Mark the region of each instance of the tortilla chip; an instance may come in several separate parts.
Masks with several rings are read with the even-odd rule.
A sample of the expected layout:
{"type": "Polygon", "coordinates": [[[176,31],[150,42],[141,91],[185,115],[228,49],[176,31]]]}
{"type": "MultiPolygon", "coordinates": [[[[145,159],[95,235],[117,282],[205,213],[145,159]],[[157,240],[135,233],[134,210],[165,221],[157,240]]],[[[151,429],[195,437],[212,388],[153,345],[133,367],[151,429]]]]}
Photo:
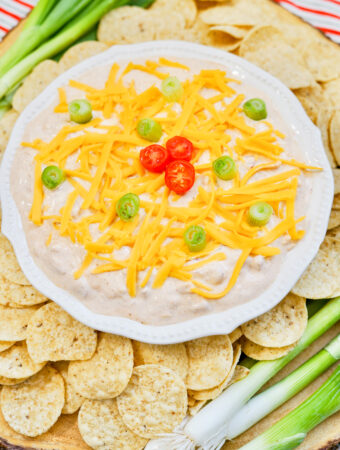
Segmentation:
{"type": "Polygon", "coordinates": [[[14,252],[12,247],[10,243],[2,233],[0,233],[0,274],[8,280],[14,283],[22,285],[30,285],[29,281],[27,280],[20,267],[18,263],[14,252]]]}
{"type": "Polygon", "coordinates": [[[151,11],[156,11],[165,17],[167,17],[170,12],[177,12],[184,17],[186,26],[189,27],[193,25],[195,21],[197,13],[197,9],[196,4],[194,0],[156,0],[154,4],[150,8],[151,11]]]}
{"type": "Polygon", "coordinates": [[[0,376],[8,378],[22,378],[29,377],[37,373],[44,367],[45,363],[40,364],[36,363],[31,359],[29,354],[27,350],[27,346],[25,341],[20,341],[12,346],[7,350],[0,353],[0,376]]]}
{"type": "Polygon", "coordinates": [[[316,256],[292,290],[297,295],[305,296],[310,299],[314,299],[331,298],[335,297],[340,288],[340,279],[339,275],[340,271],[340,239],[329,235],[327,235],[316,256]]]}
{"type": "Polygon", "coordinates": [[[202,390],[214,388],[222,383],[226,375],[231,370],[233,359],[233,349],[228,335],[221,335],[219,336],[210,336],[186,342],[186,347],[188,355],[189,361],[188,373],[186,381],[187,388],[194,390],[202,390]]]}
{"type": "Polygon", "coordinates": [[[247,0],[241,0],[236,3],[232,2],[233,3],[207,9],[200,14],[200,18],[206,25],[222,25],[245,26],[254,26],[262,23],[261,10],[262,9],[247,0]]]}
{"type": "Polygon", "coordinates": [[[233,38],[240,39],[244,38],[249,32],[251,28],[251,27],[242,26],[224,25],[215,25],[210,27],[211,32],[212,31],[219,31],[227,34],[233,37],[233,38]]]}
{"type": "Polygon", "coordinates": [[[254,28],[241,43],[239,51],[240,56],[257,65],[281,80],[285,85],[291,89],[296,89],[308,87],[314,84],[313,76],[305,66],[300,54],[292,47],[284,41],[284,37],[279,30],[271,26],[267,25],[254,28]]]}
{"type": "Polygon", "coordinates": [[[308,315],[306,305],[306,299],[290,293],[275,307],[266,313],[246,323],[241,326],[243,334],[250,340],[256,344],[266,347],[284,347],[292,344],[301,338],[307,325],[308,315]]]}
{"type": "Polygon", "coordinates": [[[297,97],[301,103],[310,119],[315,123],[317,122],[317,119],[320,108],[320,104],[324,105],[328,104],[324,95],[322,88],[318,84],[314,84],[316,85],[312,86],[295,90],[294,93],[297,97]]]}
{"type": "Polygon", "coordinates": [[[237,327],[236,329],[232,331],[229,335],[229,338],[232,344],[238,340],[242,335],[242,331],[240,327],[237,327]]]}
{"type": "Polygon", "coordinates": [[[133,351],[130,339],[115,335],[104,333],[99,333],[97,348],[92,358],[87,361],[75,361],[70,363],[68,374],[69,382],[78,393],[86,398],[99,400],[117,397],[125,388],[130,380],[133,368],[133,351]]]}
{"type": "Polygon", "coordinates": [[[0,341],[0,352],[2,352],[8,349],[15,344],[16,341],[0,341]]]}
{"type": "Polygon", "coordinates": [[[174,372],[166,367],[159,365],[146,365],[135,367],[130,381],[126,389],[117,399],[118,408],[125,425],[136,434],[142,437],[151,439],[162,433],[172,432],[175,427],[179,425],[186,415],[187,409],[187,391],[183,380],[174,372]]]}
{"type": "Polygon", "coordinates": [[[318,115],[316,125],[320,130],[323,143],[326,154],[331,167],[336,167],[336,163],[332,152],[330,147],[329,132],[328,132],[331,119],[333,113],[331,109],[321,107],[318,115]]]}
{"type": "Polygon", "coordinates": [[[46,366],[42,371],[19,385],[8,387],[3,387],[1,394],[1,410],[5,419],[12,429],[19,433],[32,437],[40,435],[50,429],[59,418],[64,402],[64,383],[60,374],[52,367],[46,366]]]}
{"type": "Polygon", "coordinates": [[[340,169],[333,169],[334,185],[334,193],[335,195],[340,193],[340,169]]]}
{"type": "Polygon", "coordinates": [[[236,366],[239,361],[241,354],[241,344],[236,344],[234,348],[233,355],[233,360],[232,365],[230,369],[226,375],[224,379],[220,385],[214,388],[205,390],[195,391],[190,391],[190,395],[197,400],[212,400],[218,397],[229,385],[233,377],[236,366]]]}
{"type": "Polygon", "coordinates": [[[6,148],[13,128],[19,115],[18,114],[17,112],[12,109],[5,113],[3,117],[0,120],[0,160],[2,156],[2,155],[6,148]]]}
{"type": "Polygon", "coordinates": [[[339,226],[340,226],[340,210],[332,210],[330,216],[330,218],[328,224],[328,230],[331,230],[339,226]]]}
{"type": "Polygon", "coordinates": [[[234,372],[233,376],[229,383],[229,385],[231,385],[241,380],[247,376],[249,374],[250,370],[247,368],[241,365],[237,365],[234,372]]]}
{"type": "Polygon", "coordinates": [[[338,108],[340,103],[340,77],[337,78],[326,83],[323,83],[322,85],[324,92],[325,95],[333,105],[336,108],[338,108]]]}
{"type": "Polygon", "coordinates": [[[14,95],[12,103],[13,107],[17,112],[21,113],[26,107],[32,101],[56,78],[61,74],[60,66],[54,60],[45,60],[36,66],[31,73],[24,81],[22,85],[14,95]]]}
{"type": "Polygon", "coordinates": [[[316,81],[327,82],[340,76],[340,63],[339,50],[335,43],[332,43],[330,40],[317,38],[318,39],[300,41],[299,49],[302,53],[304,59],[310,71],[313,75],[316,81]]]}
{"type": "Polygon", "coordinates": [[[38,308],[34,306],[20,309],[15,309],[8,307],[0,305],[0,341],[20,341],[26,339],[28,322],[37,309],[38,308]]]}
{"type": "Polygon", "coordinates": [[[17,379],[13,378],[9,378],[0,376],[0,385],[9,386],[11,386],[22,383],[24,381],[30,377],[21,378],[17,379]]]}
{"type": "Polygon", "coordinates": [[[93,449],[104,450],[104,449],[141,450],[146,446],[147,440],[135,434],[126,427],[119,413],[116,400],[111,399],[103,401],[91,400],[86,400],[80,410],[78,418],[78,427],[81,435],[85,442],[93,449]]]}
{"type": "Polygon", "coordinates": [[[162,345],[148,344],[137,341],[133,341],[134,356],[135,366],[150,364],[158,364],[163,365],[171,369],[179,375],[185,381],[188,371],[188,358],[184,344],[162,345]]]}
{"type": "Polygon", "coordinates": [[[334,196],[332,208],[336,210],[340,210],[340,194],[337,194],[334,196]]]}
{"type": "Polygon", "coordinates": [[[69,366],[69,362],[64,361],[60,361],[55,363],[54,362],[54,366],[58,371],[63,378],[65,387],[65,402],[62,410],[62,414],[72,414],[77,411],[78,411],[81,406],[84,402],[85,398],[78,394],[69,381],[68,372],[69,366]]]}
{"type": "Polygon", "coordinates": [[[33,286],[24,286],[13,283],[4,277],[0,275],[0,304],[5,306],[18,307],[24,307],[36,305],[46,302],[48,299],[37,291],[33,286]]]}
{"type": "Polygon", "coordinates": [[[194,404],[188,407],[188,412],[190,416],[193,416],[197,414],[208,402],[208,400],[194,400],[194,404]]]}
{"type": "Polygon", "coordinates": [[[336,110],[331,118],[329,131],[330,145],[331,149],[337,165],[340,165],[340,110],[336,110]]]}
{"type": "Polygon", "coordinates": [[[256,360],[274,360],[286,355],[291,350],[295,347],[296,344],[297,343],[282,347],[266,347],[256,344],[243,336],[241,339],[242,350],[247,356],[256,360]]]}
{"type": "Polygon", "coordinates": [[[73,46],[68,50],[64,54],[61,58],[59,62],[61,72],[63,72],[74,66],[80,62],[84,60],[100,53],[108,49],[108,47],[105,43],[96,41],[86,41],[77,44],[73,46]]]}
{"type": "Polygon", "coordinates": [[[157,39],[179,39],[185,27],[185,20],[183,16],[177,12],[168,12],[166,16],[157,10],[153,11],[148,11],[137,7],[127,6],[121,8],[112,10],[101,20],[98,31],[98,37],[99,41],[114,44],[128,44],[154,40],[157,39]]]}
{"type": "Polygon", "coordinates": [[[28,350],[32,359],[36,362],[68,360],[85,360],[91,358],[95,351],[97,342],[97,336],[96,331],[82,324],[73,318],[56,304],[52,302],[43,306],[34,314],[29,322],[27,330],[27,342],[28,350]]]}

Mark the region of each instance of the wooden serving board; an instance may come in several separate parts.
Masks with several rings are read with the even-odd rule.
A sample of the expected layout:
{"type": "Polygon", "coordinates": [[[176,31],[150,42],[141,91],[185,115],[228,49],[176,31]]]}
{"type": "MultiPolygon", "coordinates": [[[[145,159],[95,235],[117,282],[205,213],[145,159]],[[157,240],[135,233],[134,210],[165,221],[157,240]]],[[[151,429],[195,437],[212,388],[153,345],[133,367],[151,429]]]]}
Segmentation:
{"type": "MultiPolygon", "coordinates": [[[[6,423],[0,411],[0,448],[15,450],[82,450],[91,449],[84,442],[79,433],[77,425],[77,413],[72,415],[62,415],[55,425],[46,433],[36,438],[28,438],[13,431],[6,423]]],[[[245,433],[223,447],[224,450],[237,450],[244,444],[258,435],[293,409],[318,388],[328,377],[335,367],[334,366],[313,383],[296,396],[245,433]]],[[[311,431],[305,440],[297,449],[301,450],[329,450],[337,448],[340,443],[340,411],[311,431]]],[[[340,323],[338,323],[277,375],[266,387],[278,381],[296,368],[318,351],[335,336],[340,333],[340,323]]],[[[15,41],[23,26],[24,20],[19,26],[7,35],[4,41],[0,43],[0,56],[15,41]]],[[[281,10],[282,20],[301,24],[301,20],[297,18],[279,6],[273,4],[273,6],[281,10]]],[[[320,32],[320,40],[326,39],[320,32]]],[[[311,26],[305,24],[306,28],[311,26]]]]}

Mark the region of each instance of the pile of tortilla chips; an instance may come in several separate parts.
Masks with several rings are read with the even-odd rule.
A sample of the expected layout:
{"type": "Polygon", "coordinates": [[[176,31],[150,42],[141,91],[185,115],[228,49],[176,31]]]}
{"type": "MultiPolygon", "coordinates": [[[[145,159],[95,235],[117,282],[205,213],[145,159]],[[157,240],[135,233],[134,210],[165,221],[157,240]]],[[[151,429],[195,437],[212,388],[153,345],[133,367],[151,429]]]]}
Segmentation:
{"type": "Polygon", "coordinates": [[[58,63],[47,60],[38,65],[15,94],[12,108],[0,121],[0,153],[4,151],[18,115],[54,78],[80,61],[105,50],[110,45],[131,43],[159,39],[177,39],[206,44],[238,54],[281,79],[298,97],[312,121],[320,128],[335,180],[335,197],[327,235],[316,257],[288,296],[272,310],[234,330],[230,335],[208,337],[181,344],[163,346],[146,344],[121,337],[95,331],[78,322],[32,287],[21,271],[9,242],[0,233],[0,420],[20,435],[31,437],[42,436],[67,416],[78,414],[78,427],[83,440],[93,449],[143,449],[149,439],[175,428],[187,414],[193,415],[230,385],[247,376],[249,370],[240,364],[241,353],[257,360],[276,359],[288,353],[301,337],[307,324],[306,299],[331,298],[340,295],[340,173],[340,127],[340,49],[317,32],[267,0],[231,0],[215,2],[196,2],[192,0],[157,0],[149,11],[134,7],[123,7],[109,13],[102,19],[98,31],[98,41],[80,43],[68,50],[58,63]]]}

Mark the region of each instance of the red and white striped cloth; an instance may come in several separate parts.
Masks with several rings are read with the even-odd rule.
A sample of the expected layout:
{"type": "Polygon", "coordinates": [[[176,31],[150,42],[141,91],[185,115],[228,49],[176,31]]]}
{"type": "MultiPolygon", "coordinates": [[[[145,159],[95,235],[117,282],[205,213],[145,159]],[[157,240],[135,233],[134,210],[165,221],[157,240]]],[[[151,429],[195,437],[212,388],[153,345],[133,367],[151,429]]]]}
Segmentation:
{"type": "Polygon", "coordinates": [[[28,14],[38,1],[39,0],[0,0],[0,40],[13,28],[18,24],[20,20],[28,14]]]}
{"type": "MultiPolygon", "coordinates": [[[[340,0],[274,0],[293,13],[300,17],[325,33],[330,38],[340,44],[340,0]]],[[[17,25],[20,20],[25,17],[39,0],[0,0],[0,41],[10,29],[17,25]]]]}
{"type": "Polygon", "coordinates": [[[300,17],[322,31],[331,39],[340,44],[340,0],[274,0],[280,4],[291,12],[300,17]]]}

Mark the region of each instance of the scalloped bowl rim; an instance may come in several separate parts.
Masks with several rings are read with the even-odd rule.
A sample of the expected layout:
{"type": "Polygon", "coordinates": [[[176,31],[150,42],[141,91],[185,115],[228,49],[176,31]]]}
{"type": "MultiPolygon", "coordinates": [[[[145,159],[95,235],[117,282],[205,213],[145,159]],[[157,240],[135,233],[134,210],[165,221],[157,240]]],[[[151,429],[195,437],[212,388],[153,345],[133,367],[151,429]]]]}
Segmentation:
{"type": "Polygon", "coordinates": [[[166,344],[175,343],[210,335],[227,334],[243,323],[273,308],[292,288],[316,254],[325,235],[333,198],[333,175],[322,144],[320,131],[312,123],[293,93],[277,79],[256,66],[237,56],[211,47],[180,41],[156,41],[122,46],[117,45],[76,65],[58,77],[35,99],[26,108],[20,116],[13,130],[2,162],[0,187],[1,191],[2,217],[2,232],[11,241],[19,263],[25,275],[35,288],[57,303],[72,316],[81,322],[95,329],[124,336],[149,343],[166,344]],[[21,141],[20,137],[26,125],[38,110],[46,104],[46,98],[52,98],[57,88],[63,85],[71,78],[75,77],[90,68],[118,60],[132,59],[142,54],[146,57],[159,56],[168,56],[201,59],[233,67],[233,71],[257,84],[280,103],[290,123],[307,145],[309,151],[304,153],[308,159],[322,166],[324,170],[318,178],[317,186],[312,187],[317,199],[313,198],[313,205],[310,213],[314,215],[307,234],[288,254],[277,277],[265,292],[249,302],[220,313],[201,316],[187,321],[165,326],[150,326],[126,318],[96,314],[82,304],[75,296],[55,285],[35,263],[30,254],[19,213],[10,189],[10,178],[11,166],[15,152],[21,141]]]}

